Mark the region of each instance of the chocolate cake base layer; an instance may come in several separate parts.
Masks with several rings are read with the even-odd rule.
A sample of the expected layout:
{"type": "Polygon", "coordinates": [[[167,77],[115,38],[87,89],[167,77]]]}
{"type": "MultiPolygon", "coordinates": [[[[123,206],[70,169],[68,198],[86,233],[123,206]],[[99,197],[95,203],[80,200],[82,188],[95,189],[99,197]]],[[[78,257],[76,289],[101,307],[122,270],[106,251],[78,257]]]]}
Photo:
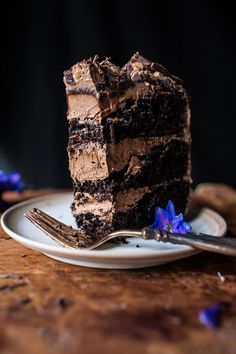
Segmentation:
{"type": "Polygon", "coordinates": [[[116,230],[122,229],[141,228],[152,224],[154,219],[155,206],[159,206],[165,208],[168,200],[175,200],[175,205],[176,213],[182,212],[186,207],[190,190],[190,182],[185,180],[177,180],[172,182],[159,185],[153,188],[152,192],[146,194],[143,198],[139,200],[137,204],[126,212],[120,212],[114,213],[112,220],[108,222],[100,217],[92,213],[81,213],[76,215],[74,204],[72,204],[72,211],[76,219],[77,226],[84,229],[89,234],[95,238],[99,238],[116,230]]]}

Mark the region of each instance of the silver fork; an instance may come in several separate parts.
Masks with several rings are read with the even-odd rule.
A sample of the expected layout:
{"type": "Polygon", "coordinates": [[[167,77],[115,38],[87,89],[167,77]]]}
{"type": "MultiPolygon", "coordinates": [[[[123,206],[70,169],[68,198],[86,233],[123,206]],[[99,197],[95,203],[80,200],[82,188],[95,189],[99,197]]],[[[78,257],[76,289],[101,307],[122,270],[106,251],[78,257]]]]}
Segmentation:
{"type": "Polygon", "coordinates": [[[154,239],[158,242],[169,242],[173,244],[182,244],[190,246],[197,249],[223,254],[231,256],[236,256],[236,238],[217,237],[200,233],[195,233],[191,232],[185,235],[182,234],[172,233],[160,230],[154,230],[148,227],[145,227],[140,230],[120,230],[103,237],[98,240],[87,234],[81,229],[75,229],[57,220],[39,209],[35,208],[33,210],[25,213],[24,216],[45,233],[55,240],[59,242],[64,246],[78,249],[83,247],[91,250],[96,248],[109,241],[118,237],[140,237],[146,240],[154,239]]]}

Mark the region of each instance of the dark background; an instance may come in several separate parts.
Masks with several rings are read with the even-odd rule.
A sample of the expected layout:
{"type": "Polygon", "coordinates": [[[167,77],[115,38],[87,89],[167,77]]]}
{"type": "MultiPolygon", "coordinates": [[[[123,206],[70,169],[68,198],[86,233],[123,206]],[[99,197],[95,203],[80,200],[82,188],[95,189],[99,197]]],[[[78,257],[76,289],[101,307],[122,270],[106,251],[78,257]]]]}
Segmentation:
{"type": "Polygon", "coordinates": [[[184,84],[191,98],[193,143],[192,150],[194,183],[209,181],[214,182],[221,182],[236,186],[235,151],[236,117],[235,104],[236,100],[235,15],[234,7],[227,2],[205,1],[131,1],[72,1],[24,1],[6,4],[6,10],[1,12],[1,56],[2,66],[1,84],[0,169],[20,171],[27,184],[34,187],[67,187],[71,185],[67,168],[66,144],[67,140],[66,105],[62,72],[76,62],[95,54],[103,58],[110,56],[115,64],[123,65],[134,52],[138,51],[149,59],[157,61],[184,80],[184,84]]]}

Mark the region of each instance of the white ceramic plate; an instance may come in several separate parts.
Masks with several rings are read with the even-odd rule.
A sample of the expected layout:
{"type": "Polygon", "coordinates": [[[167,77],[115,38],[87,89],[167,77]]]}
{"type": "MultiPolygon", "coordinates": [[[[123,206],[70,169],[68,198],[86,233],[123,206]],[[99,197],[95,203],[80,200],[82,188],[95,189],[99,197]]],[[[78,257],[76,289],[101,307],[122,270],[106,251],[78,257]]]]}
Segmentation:
{"type": "MultiPolygon", "coordinates": [[[[120,245],[109,243],[95,250],[75,249],[65,247],[53,240],[36,227],[24,217],[24,213],[36,207],[40,209],[66,224],[76,227],[75,222],[71,214],[70,206],[72,199],[72,193],[62,193],[36,198],[20,203],[10,208],[2,215],[1,224],[5,232],[17,241],[25,246],[40,252],[50,257],[63,262],[81,266],[112,269],[124,269],[141,268],[163,264],[179,259],[193,255],[200,252],[190,247],[182,245],[174,245],[166,243],[158,243],[153,240],[143,240],[139,238],[132,238],[128,239],[129,243],[120,245]],[[136,247],[137,243],[140,247],[136,247]]],[[[223,236],[226,231],[226,224],[223,218],[212,210],[204,209],[198,217],[191,222],[194,231],[210,234],[217,236],[223,236]]]]}

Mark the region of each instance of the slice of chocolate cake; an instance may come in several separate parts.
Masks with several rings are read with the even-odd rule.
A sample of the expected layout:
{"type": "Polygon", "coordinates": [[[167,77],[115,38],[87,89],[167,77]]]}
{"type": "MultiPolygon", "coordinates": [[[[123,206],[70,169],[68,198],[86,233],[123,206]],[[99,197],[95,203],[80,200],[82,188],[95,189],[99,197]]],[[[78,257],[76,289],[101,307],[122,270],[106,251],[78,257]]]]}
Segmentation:
{"type": "Polygon", "coordinates": [[[74,200],[72,204],[72,211],[78,225],[91,235],[97,238],[109,233],[116,229],[131,228],[139,228],[151,224],[153,220],[155,205],[165,207],[166,203],[170,198],[174,202],[177,213],[185,210],[191,182],[190,171],[190,113],[187,95],[179,79],[172,75],[160,65],[149,61],[145,59],[137,53],[131,59],[121,70],[107,59],[101,62],[97,56],[88,60],[77,63],[69,70],[64,73],[68,105],[69,139],[68,147],[69,161],[69,167],[74,187],[74,200]]]}

